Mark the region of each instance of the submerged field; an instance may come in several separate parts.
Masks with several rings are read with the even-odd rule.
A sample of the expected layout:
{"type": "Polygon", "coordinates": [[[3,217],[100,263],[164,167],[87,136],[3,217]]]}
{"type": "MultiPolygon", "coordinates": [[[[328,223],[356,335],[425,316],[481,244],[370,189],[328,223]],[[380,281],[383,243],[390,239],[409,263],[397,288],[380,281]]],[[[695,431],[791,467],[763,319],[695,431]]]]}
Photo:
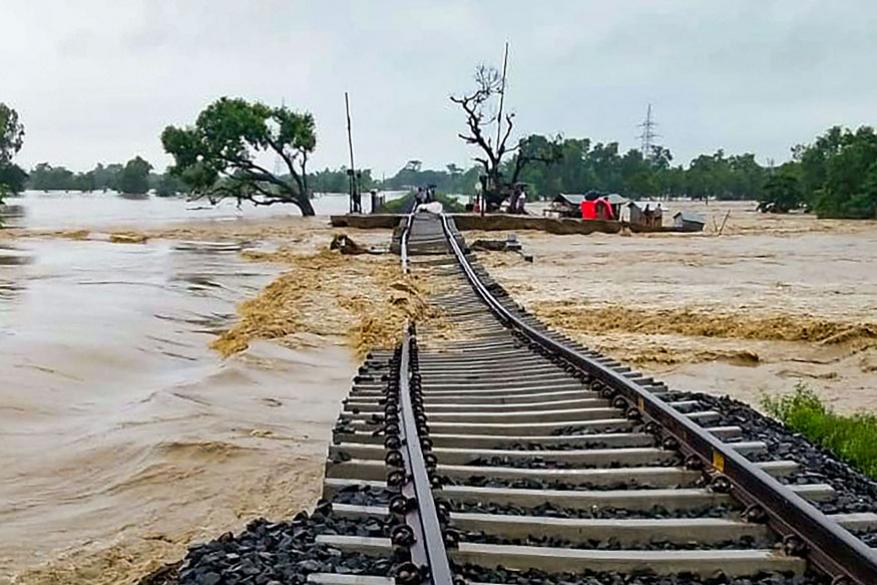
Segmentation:
{"type": "Polygon", "coordinates": [[[552,326],[683,389],[727,394],[756,405],[762,394],[788,393],[802,380],[841,413],[873,406],[877,391],[877,222],[823,221],[804,215],[779,216],[756,213],[754,203],[699,203],[671,204],[671,209],[692,208],[707,215],[707,230],[702,234],[682,234],[559,236],[530,232],[518,234],[526,253],[535,255],[533,264],[511,254],[481,253],[482,262],[516,298],[552,326]],[[715,233],[728,216],[722,235],[715,233]]]}
{"type": "MultiPolygon", "coordinates": [[[[160,565],[180,558],[189,544],[241,527],[255,517],[284,517],[312,505],[318,495],[330,429],[358,366],[360,346],[392,342],[406,315],[422,306],[422,283],[401,281],[390,256],[342,256],[327,249],[335,233],[324,218],[231,216],[184,222],[184,214],[164,218],[149,202],[124,202],[126,212],[93,224],[76,212],[75,195],[61,199],[71,215],[56,229],[46,222],[0,232],[0,376],[6,381],[0,389],[0,462],[9,481],[0,482],[0,584],[130,584],[160,565]]],[[[386,245],[388,232],[352,233],[358,242],[386,245]]]]}
{"type": "MultiPolygon", "coordinates": [[[[414,316],[455,338],[447,322],[423,302],[439,285],[429,277],[402,278],[391,255],[342,256],[327,249],[334,235],[325,218],[245,217],[138,222],[134,213],[123,223],[68,220],[0,232],[0,376],[13,382],[0,388],[1,463],[13,481],[0,484],[0,583],[131,583],[158,566],[180,558],[189,543],[241,528],[254,517],[281,518],[311,505],[317,496],[330,429],[362,354],[373,345],[392,345],[405,318],[414,316]]],[[[542,233],[518,233],[532,264],[512,254],[480,253],[481,260],[518,299],[547,322],[680,388],[730,394],[757,406],[763,394],[785,393],[802,381],[842,413],[870,406],[877,394],[877,222],[820,222],[805,216],[772,217],[754,213],[752,203],[704,208],[711,216],[706,234],[553,236],[542,233]],[[731,211],[722,236],[711,232],[731,211]]],[[[342,230],[367,246],[386,246],[390,232],[342,230]]],[[[468,238],[498,235],[466,233],[468,238]]]]}

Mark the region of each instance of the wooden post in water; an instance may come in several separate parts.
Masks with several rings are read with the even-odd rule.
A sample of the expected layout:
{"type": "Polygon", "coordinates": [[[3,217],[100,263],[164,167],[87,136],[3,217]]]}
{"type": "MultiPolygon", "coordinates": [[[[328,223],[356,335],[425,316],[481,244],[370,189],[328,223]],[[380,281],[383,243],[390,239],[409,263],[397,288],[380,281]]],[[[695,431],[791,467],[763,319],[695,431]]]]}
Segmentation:
{"type": "Polygon", "coordinates": [[[362,211],[354,160],[354,156],[352,140],[352,131],[348,92],[345,92],[345,100],[348,140],[349,145],[350,165],[348,171],[350,190],[349,213],[361,213],[362,211]]]}

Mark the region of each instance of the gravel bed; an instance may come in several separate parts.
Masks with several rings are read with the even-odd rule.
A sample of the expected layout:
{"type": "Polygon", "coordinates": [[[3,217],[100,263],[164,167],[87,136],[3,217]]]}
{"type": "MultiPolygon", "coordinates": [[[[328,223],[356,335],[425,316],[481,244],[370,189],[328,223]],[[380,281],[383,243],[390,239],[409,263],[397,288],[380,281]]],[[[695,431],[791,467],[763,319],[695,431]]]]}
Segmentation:
{"type": "Polygon", "coordinates": [[[614,573],[593,573],[573,574],[569,573],[551,574],[540,571],[516,571],[502,568],[486,569],[470,565],[454,567],[456,571],[470,581],[511,585],[830,585],[829,580],[816,575],[808,574],[801,577],[787,576],[779,574],[764,574],[751,577],[733,579],[721,576],[705,579],[693,576],[679,575],[668,577],[649,575],[630,575],[614,573]]]}
{"type": "Polygon", "coordinates": [[[792,431],[779,422],[758,412],[746,404],[727,397],[718,397],[697,393],[689,393],[690,398],[701,401],[707,407],[720,413],[722,425],[736,425],[742,428],[744,440],[763,441],[767,446],[766,452],[758,456],[757,460],[772,460],[787,459],[796,461],[801,466],[799,471],[782,481],[794,484],[828,483],[838,492],[835,500],[814,504],[828,514],[838,513],[877,512],[877,483],[838,459],[833,453],[812,443],[803,436],[792,431]]]}
{"type": "Polygon", "coordinates": [[[648,510],[632,510],[608,507],[594,507],[586,509],[573,509],[544,504],[531,508],[510,505],[490,504],[479,503],[473,504],[458,502],[449,502],[450,510],[458,512],[511,515],[540,516],[558,518],[608,519],[643,518],[737,518],[742,510],[741,507],[723,505],[715,506],[668,510],[662,507],[658,506],[648,510]]]}
{"type": "Polygon", "coordinates": [[[238,535],[227,534],[214,541],[192,547],[179,570],[179,584],[228,584],[256,582],[270,583],[271,579],[286,583],[304,583],[308,574],[314,572],[343,572],[353,574],[372,574],[387,575],[391,561],[343,553],[339,550],[315,543],[317,534],[341,534],[360,536],[387,536],[384,521],[378,518],[365,518],[361,520],[344,520],[325,515],[321,508],[311,516],[301,513],[291,521],[274,523],[261,519],[253,521],[238,535]]]}
{"type": "Polygon", "coordinates": [[[598,441],[586,441],[580,444],[564,443],[554,443],[547,445],[533,442],[521,443],[515,443],[507,447],[508,450],[523,451],[561,451],[580,450],[604,448],[613,448],[607,447],[604,441],[596,440],[598,441]]]}
{"type": "MultiPolygon", "coordinates": [[[[652,463],[632,464],[623,464],[615,462],[605,465],[599,465],[550,460],[537,455],[524,459],[502,456],[480,457],[464,464],[470,466],[509,467],[514,468],[537,469],[609,469],[651,467],[656,465],[652,463]]],[[[669,467],[681,465],[681,457],[676,457],[676,461],[668,461],[665,465],[669,467]]]]}
{"type": "MultiPolygon", "coordinates": [[[[311,516],[302,512],[289,521],[275,522],[259,519],[251,521],[240,534],[227,533],[212,541],[192,546],[182,562],[168,566],[142,580],[140,585],[236,585],[250,584],[273,585],[306,583],[307,575],[316,572],[331,572],[388,576],[393,560],[348,553],[314,542],[318,534],[340,534],[353,536],[386,537],[389,531],[388,519],[376,517],[357,519],[343,519],[329,515],[329,506],[323,501],[311,516]]],[[[350,499],[355,499],[352,491],[346,495],[350,499]]],[[[369,494],[359,494],[364,498],[369,494]]]]}
{"type": "Polygon", "coordinates": [[[375,506],[388,504],[390,500],[397,492],[385,487],[372,487],[356,485],[352,485],[339,490],[331,500],[333,503],[357,505],[365,506],[370,505],[375,506]]]}
{"type": "MultiPolygon", "coordinates": [[[[605,484],[593,484],[585,483],[577,484],[559,481],[546,481],[527,478],[509,480],[496,478],[489,478],[485,476],[474,476],[464,480],[443,476],[442,483],[446,485],[452,485],[503,488],[541,489],[564,490],[584,490],[603,491],[634,488],[645,489],[659,487],[645,483],[631,482],[622,481],[605,484]]],[[[697,486],[684,486],[688,488],[697,486]]]]}
{"type": "Polygon", "coordinates": [[[774,543],[770,540],[757,540],[747,536],[738,539],[706,544],[699,542],[678,542],[658,541],[624,544],[615,539],[593,539],[575,543],[566,539],[551,537],[541,537],[509,538],[477,531],[461,531],[461,541],[505,545],[563,548],[573,548],[593,550],[726,550],[768,548],[774,543]]]}
{"type": "Polygon", "coordinates": [[[625,429],[611,429],[605,430],[592,427],[577,425],[570,425],[568,426],[560,427],[553,430],[550,434],[553,436],[582,436],[592,434],[598,434],[619,433],[634,432],[636,431],[625,429]]]}

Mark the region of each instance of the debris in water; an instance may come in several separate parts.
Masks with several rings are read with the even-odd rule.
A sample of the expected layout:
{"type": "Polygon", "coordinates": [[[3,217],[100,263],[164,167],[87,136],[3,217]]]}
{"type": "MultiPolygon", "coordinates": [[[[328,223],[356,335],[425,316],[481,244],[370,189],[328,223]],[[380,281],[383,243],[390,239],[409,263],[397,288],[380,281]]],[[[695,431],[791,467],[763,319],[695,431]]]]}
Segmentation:
{"type": "Polygon", "coordinates": [[[110,242],[116,243],[139,244],[148,242],[148,237],[144,234],[136,232],[117,232],[110,234],[110,242]]]}

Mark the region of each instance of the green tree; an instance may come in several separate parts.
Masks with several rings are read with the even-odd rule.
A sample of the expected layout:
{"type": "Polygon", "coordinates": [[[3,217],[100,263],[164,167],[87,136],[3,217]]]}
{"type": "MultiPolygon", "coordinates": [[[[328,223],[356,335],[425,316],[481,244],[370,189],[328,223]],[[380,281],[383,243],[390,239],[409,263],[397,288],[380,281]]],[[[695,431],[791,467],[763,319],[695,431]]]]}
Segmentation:
{"type": "Polygon", "coordinates": [[[169,173],[166,173],[152,176],[151,185],[158,197],[174,197],[187,192],[187,186],[180,178],[169,173]]]}
{"type": "Polygon", "coordinates": [[[25,131],[16,111],[0,101],[0,203],[4,194],[20,192],[23,188],[26,175],[21,168],[13,164],[12,160],[22,147],[25,131]]]}
{"type": "Polygon", "coordinates": [[[313,116],[308,113],[296,113],[285,107],[273,108],[257,102],[251,103],[241,99],[221,98],[202,111],[193,126],[185,128],[167,127],[161,137],[165,150],[174,157],[175,164],[168,170],[174,175],[182,178],[196,197],[205,196],[213,203],[224,197],[250,201],[258,205],[267,205],[275,203],[292,203],[299,207],[303,215],[314,215],[307,183],[307,162],[316,145],[316,134],[313,116]],[[287,174],[279,177],[257,162],[257,155],[267,152],[280,157],[286,167],[287,174]]]}
{"type": "Polygon", "coordinates": [[[149,188],[149,174],[153,166],[141,157],[137,156],[130,160],[119,174],[116,181],[116,188],[119,192],[127,194],[144,194],[148,192],[149,188]]]}
{"type": "Polygon", "coordinates": [[[38,164],[31,170],[29,180],[29,188],[33,190],[42,191],[64,191],[75,190],[76,177],[74,173],[62,166],[55,167],[48,163],[44,162],[38,164]]]}
{"type": "Polygon", "coordinates": [[[28,176],[25,171],[15,164],[11,163],[0,163],[0,204],[3,204],[3,196],[9,194],[15,194],[19,193],[25,189],[26,183],[28,176]]]}
{"type": "Polygon", "coordinates": [[[758,199],[759,203],[758,209],[765,212],[784,213],[800,208],[804,203],[800,182],[795,169],[793,165],[787,165],[768,176],[764,183],[763,189],[758,199]]]}
{"type": "Polygon", "coordinates": [[[877,135],[872,127],[863,126],[855,131],[834,126],[810,146],[804,148],[800,158],[801,173],[805,187],[805,193],[819,217],[832,218],[877,218],[877,135]]]}
{"type": "Polygon", "coordinates": [[[15,110],[0,101],[0,163],[10,163],[14,157],[19,151],[23,145],[24,133],[24,127],[19,120],[19,116],[15,110]]]}

